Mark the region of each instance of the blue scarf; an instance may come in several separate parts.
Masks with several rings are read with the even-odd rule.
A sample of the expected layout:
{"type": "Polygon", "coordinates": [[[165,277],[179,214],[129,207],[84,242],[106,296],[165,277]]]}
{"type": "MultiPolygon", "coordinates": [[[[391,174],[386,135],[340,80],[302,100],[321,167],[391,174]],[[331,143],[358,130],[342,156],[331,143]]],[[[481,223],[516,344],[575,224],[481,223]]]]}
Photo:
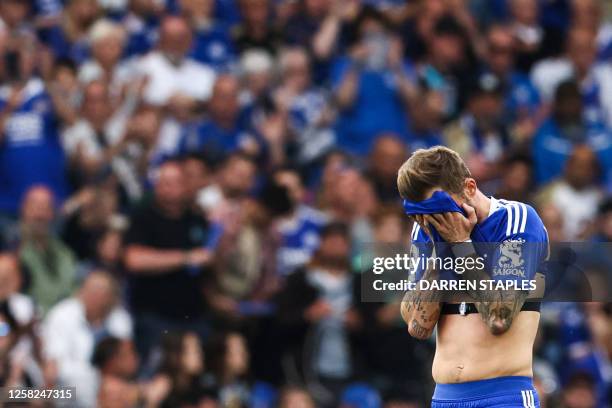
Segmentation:
{"type": "Polygon", "coordinates": [[[463,209],[459,207],[449,194],[443,191],[435,191],[431,197],[425,200],[417,202],[406,200],[403,201],[403,206],[406,214],[411,215],[432,214],[450,212],[457,212],[464,213],[463,209]]]}
{"type": "MultiPolygon", "coordinates": [[[[403,200],[403,206],[406,214],[411,215],[432,214],[450,212],[458,212],[465,215],[465,211],[459,206],[449,194],[443,191],[435,191],[429,199],[417,202],[407,200],[403,200]]],[[[475,226],[472,232],[472,237],[479,241],[486,241],[478,225],[475,226]]],[[[433,226],[430,226],[435,241],[443,241],[433,226]]]]}

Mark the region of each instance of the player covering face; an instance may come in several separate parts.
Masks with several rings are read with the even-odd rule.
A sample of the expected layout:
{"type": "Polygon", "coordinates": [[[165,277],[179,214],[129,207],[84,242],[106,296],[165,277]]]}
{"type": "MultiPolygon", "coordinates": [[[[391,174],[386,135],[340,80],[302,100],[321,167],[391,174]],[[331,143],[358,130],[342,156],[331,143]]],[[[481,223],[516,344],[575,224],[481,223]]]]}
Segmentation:
{"type": "MultiPolygon", "coordinates": [[[[479,286],[458,295],[460,302],[452,302],[437,290],[420,290],[416,289],[407,292],[402,303],[402,315],[413,338],[426,339],[437,327],[436,350],[432,371],[436,386],[432,402],[432,407],[538,407],[539,403],[532,381],[532,350],[539,319],[538,303],[526,302],[529,292],[525,290],[481,290],[479,286]]],[[[447,148],[440,146],[425,150],[418,150],[403,164],[398,173],[398,187],[407,215],[413,219],[412,244],[419,252],[428,251],[428,256],[482,257],[484,247],[488,260],[485,268],[469,268],[461,274],[452,274],[453,279],[504,281],[534,280],[547,257],[547,236],[545,228],[534,209],[523,203],[503,200],[485,196],[478,188],[467,167],[457,153],[447,148]]],[[[416,279],[431,281],[448,278],[448,272],[429,267],[424,270],[417,270],[416,279]]]]}

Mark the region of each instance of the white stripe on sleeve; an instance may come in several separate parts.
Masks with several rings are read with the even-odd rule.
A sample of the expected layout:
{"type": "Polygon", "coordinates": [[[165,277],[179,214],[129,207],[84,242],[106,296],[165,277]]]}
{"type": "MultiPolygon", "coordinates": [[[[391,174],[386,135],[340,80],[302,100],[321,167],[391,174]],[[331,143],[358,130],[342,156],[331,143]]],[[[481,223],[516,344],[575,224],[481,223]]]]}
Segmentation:
{"type": "Polygon", "coordinates": [[[527,207],[525,204],[521,203],[522,213],[522,220],[519,233],[524,233],[525,231],[527,216],[527,207]]]}
{"type": "Polygon", "coordinates": [[[516,202],[513,206],[514,214],[515,216],[513,228],[513,234],[514,234],[518,233],[520,222],[521,216],[520,218],[520,213],[519,204],[517,203],[516,202]]]}
{"type": "Polygon", "coordinates": [[[512,210],[511,206],[506,206],[507,216],[508,219],[507,222],[506,236],[509,236],[511,232],[512,220],[512,210]]]}

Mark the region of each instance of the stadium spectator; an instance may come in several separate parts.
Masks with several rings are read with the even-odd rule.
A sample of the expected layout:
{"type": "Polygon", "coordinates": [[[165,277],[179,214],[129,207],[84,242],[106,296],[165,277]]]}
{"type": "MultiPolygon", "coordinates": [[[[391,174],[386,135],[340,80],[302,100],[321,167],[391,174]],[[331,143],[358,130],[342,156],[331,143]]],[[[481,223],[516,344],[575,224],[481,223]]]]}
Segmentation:
{"type": "Polygon", "coordinates": [[[12,367],[11,374],[16,381],[20,377],[24,380],[20,384],[28,383],[36,386],[51,385],[54,380],[51,373],[51,364],[44,360],[40,350],[41,343],[38,334],[38,313],[32,298],[20,292],[23,280],[18,258],[14,253],[0,253],[0,309],[5,312],[9,322],[14,319],[15,325],[12,329],[11,351],[6,354],[1,353],[0,360],[7,359],[12,367]]]}
{"type": "MultiPolygon", "coordinates": [[[[107,82],[100,80],[93,80],[85,86],[79,120],[64,130],[62,134],[63,146],[69,158],[74,173],[81,183],[85,182],[97,177],[109,167],[113,170],[116,166],[117,156],[121,155],[135,138],[133,129],[128,128],[128,122],[134,107],[127,105],[122,109],[117,105],[112,104],[107,82]]],[[[121,180],[126,176],[118,175],[121,180]]]]}
{"type": "Polygon", "coordinates": [[[88,41],[88,36],[89,30],[100,14],[99,3],[95,0],[68,0],[58,22],[42,29],[39,33],[42,41],[50,50],[55,56],[68,58],[80,64],[84,62],[88,57],[90,53],[90,45],[88,41]]]}
{"type": "Polygon", "coordinates": [[[516,121],[515,128],[520,134],[520,138],[529,138],[533,133],[535,125],[534,121],[538,119],[541,102],[540,96],[527,75],[517,70],[516,65],[516,51],[511,29],[503,25],[494,25],[488,29],[487,34],[486,69],[493,73],[501,82],[504,95],[505,117],[507,121],[516,121]]]}
{"type": "Polygon", "coordinates": [[[239,62],[239,69],[243,89],[240,96],[240,102],[248,108],[257,106],[267,99],[275,78],[274,61],[271,55],[265,51],[260,49],[252,49],[244,52],[239,62]]]}
{"type": "Polygon", "coordinates": [[[196,125],[195,129],[189,128],[185,129],[180,143],[180,151],[185,152],[201,151],[209,160],[218,162],[219,158],[240,150],[250,151],[255,153],[259,150],[253,136],[248,131],[247,118],[241,112],[239,101],[239,83],[236,77],[229,74],[219,76],[216,80],[208,106],[208,117],[196,125]]]}
{"type": "Polygon", "coordinates": [[[125,28],[127,33],[127,43],[125,53],[127,57],[135,57],[144,55],[154,47],[159,35],[158,28],[160,20],[164,10],[161,4],[150,0],[133,0],[129,2],[127,12],[120,21],[125,28]]]}
{"type": "Polygon", "coordinates": [[[222,71],[230,69],[235,61],[235,54],[234,45],[231,38],[228,26],[216,20],[214,13],[215,11],[215,2],[208,0],[178,0],[180,12],[189,23],[193,31],[194,38],[191,52],[191,56],[198,61],[213,67],[216,71],[222,71]]]}
{"type": "Polygon", "coordinates": [[[250,357],[245,338],[239,332],[227,332],[220,334],[210,342],[207,353],[210,357],[210,365],[212,376],[210,384],[217,389],[221,406],[238,406],[247,404],[251,395],[251,391],[252,381],[249,377],[250,365],[250,357]]]}
{"type": "Polygon", "coordinates": [[[4,92],[0,97],[0,176],[2,188],[0,188],[0,211],[14,215],[26,190],[34,184],[45,184],[50,187],[60,202],[68,195],[68,187],[65,176],[65,161],[58,134],[58,120],[51,100],[45,89],[44,81],[34,75],[35,63],[34,45],[29,39],[16,40],[5,53],[4,92]]]}
{"type": "Polygon", "coordinates": [[[39,185],[33,187],[27,191],[21,209],[21,217],[19,221],[19,257],[29,274],[29,281],[27,292],[33,298],[45,314],[54,304],[70,294],[75,285],[75,257],[72,250],[57,237],[53,230],[53,223],[56,217],[55,198],[52,193],[47,187],[39,185]]]}
{"type": "Polygon", "coordinates": [[[56,304],[49,312],[43,322],[42,333],[45,355],[57,364],[59,384],[70,386],[78,385],[79,391],[76,401],[83,406],[92,406],[96,399],[98,385],[98,377],[95,369],[91,362],[96,343],[104,336],[109,335],[128,340],[132,335],[132,321],[130,315],[118,304],[119,294],[117,284],[107,272],[99,270],[91,273],[86,277],[77,294],[56,304]]]}
{"type": "Polygon", "coordinates": [[[588,144],[599,158],[603,179],[610,177],[611,161],[612,137],[608,131],[597,126],[593,127],[583,120],[583,104],[578,85],[572,81],[560,83],[557,89],[551,115],[542,125],[536,133],[532,143],[532,152],[535,163],[535,170],[536,180],[539,184],[548,182],[561,174],[567,159],[577,144],[588,144]]]}
{"type": "Polygon", "coordinates": [[[369,156],[369,167],[366,173],[373,185],[380,202],[397,202],[398,192],[395,180],[397,169],[406,160],[408,153],[407,148],[397,136],[392,134],[378,136],[369,156]]]}
{"type": "Polygon", "coordinates": [[[467,43],[465,29],[451,16],[443,15],[432,20],[431,32],[425,37],[426,55],[420,65],[419,74],[427,88],[442,94],[444,119],[448,120],[457,116],[463,107],[471,71],[470,49],[467,43]]]}
{"type": "Polygon", "coordinates": [[[272,55],[274,55],[282,40],[280,35],[271,19],[272,4],[267,0],[241,0],[238,2],[243,21],[234,29],[233,36],[233,40],[240,53],[249,49],[263,49],[272,55]]]}
{"type": "Polygon", "coordinates": [[[560,210],[552,204],[544,205],[538,207],[542,219],[547,229],[548,234],[550,242],[566,242],[567,240],[564,234],[564,219],[560,210]]]}
{"type": "Polygon", "coordinates": [[[583,118],[588,124],[612,127],[611,117],[612,101],[609,96],[612,77],[612,71],[606,64],[602,65],[596,63],[596,53],[595,34],[592,29],[577,28],[570,31],[567,37],[566,57],[561,59],[555,58],[543,60],[534,67],[531,76],[534,83],[545,101],[551,101],[558,85],[567,80],[574,80],[578,84],[583,100],[583,118]]]}
{"type": "Polygon", "coordinates": [[[203,246],[207,237],[208,225],[206,220],[191,209],[184,183],[184,172],[179,162],[169,161],[161,165],[156,181],[153,200],[139,209],[133,216],[131,225],[126,235],[125,266],[130,275],[129,280],[130,305],[135,316],[136,344],[142,358],[147,358],[152,347],[159,344],[163,330],[170,328],[193,328],[201,333],[207,329],[201,320],[204,310],[202,294],[201,279],[207,273],[203,270],[211,262],[213,254],[203,246]]]}
{"type": "Polygon", "coordinates": [[[137,373],[138,365],[138,358],[133,344],[131,340],[111,336],[103,339],[98,342],[92,355],[92,363],[100,372],[100,376],[111,376],[128,380],[133,379],[137,373]]]}
{"type": "Polygon", "coordinates": [[[311,61],[305,49],[296,47],[284,50],[279,57],[281,83],[275,92],[276,103],[282,111],[287,111],[289,131],[294,132],[299,151],[297,157],[298,163],[303,164],[311,163],[321,157],[330,150],[335,140],[335,135],[330,128],[333,118],[327,96],[322,90],[315,87],[312,82],[311,61]]]}
{"type": "Polygon", "coordinates": [[[582,240],[588,236],[596,216],[599,204],[603,197],[603,193],[597,185],[599,166],[596,157],[591,149],[585,146],[577,146],[573,151],[565,167],[564,177],[557,181],[552,183],[540,192],[539,200],[543,203],[552,204],[560,210],[563,217],[564,236],[571,240],[582,240]]]}
{"type": "Polygon", "coordinates": [[[533,162],[528,155],[521,153],[514,153],[507,156],[502,164],[500,175],[501,175],[499,184],[496,189],[495,196],[504,197],[507,199],[528,203],[532,201],[531,197],[531,193],[533,189],[533,162]]]}
{"type": "Polygon", "coordinates": [[[577,374],[571,378],[565,386],[562,395],[562,403],[564,408],[593,408],[597,406],[593,379],[587,374],[577,374]]]}
{"type": "Polygon", "coordinates": [[[278,271],[281,275],[287,275],[308,262],[319,243],[319,231],[328,222],[328,218],[321,212],[305,203],[305,189],[299,174],[293,169],[286,168],[277,170],[273,174],[274,182],[286,189],[291,202],[290,210],[279,218],[277,227],[281,237],[281,243],[277,251],[278,271]]]}
{"type": "Polygon", "coordinates": [[[110,227],[111,217],[118,217],[119,206],[118,197],[114,189],[107,188],[86,188],[71,197],[64,205],[62,211],[63,218],[62,239],[73,250],[80,261],[96,259],[96,242],[99,235],[110,227]]]}
{"type": "Polygon", "coordinates": [[[3,386],[13,387],[18,386],[24,383],[23,373],[20,366],[9,357],[12,351],[19,338],[19,326],[14,316],[8,307],[5,301],[0,304],[0,383],[3,386]]]}
{"type": "Polygon", "coordinates": [[[10,310],[20,325],[24,326],[31,323],[35,317],[35,307],[31,298],[21,292],[23,284],[23,279],[19,264],[19,260],[15,254],[9,253],[0,253],[0,301],[7,303],[10,310]]]}
{"type": "Polygon", "coordinates": [[[445,115],[444,110],[444,96],[441,92],[429,88],[424,84],[419,84],[418,91],[420,95],[417,101],[416,97],[409,105],[410,118],[408,131],[405,140],[410,150],[414,151],[421,148],[427,148],[442,144],[442,138],[443,120],[445,115]]]}
{"type": "Polygon", "coordinates": [[[206,188],[200,191],[197,197],[197,202],[207,213],[211,220],[223,224],[225,230],[230,231],[235,231],[240,223],[240,213],[249,194],[254,187],[257,176],[257,167],[255,162],[248,156],[239,153],[235,153],[226,158],[215,174],[214,181],[206,188]]]}
{"type": "Polygon", "coordinates": [[[190,97],[196,101],[205,101],[210,97],[215,77],[214,71],[209,67],[198,62],[188,57],[192,44],[192,33],[186,21],[179,17],[166,17],[160,22],[158,48],[145,56],[138,62],[139,74],[146,78],[146,85],[143,95],[145,102],[158,106],[164,106],[169,102],[170,98],[178,94],[190,97]]]}
{"type": "Polygon", "coordinates": [[[509,9],[511,16],[510,26],[517,51],[517,64],[520,70],[528,73],[531,67],[544,51],[543,49],[545,42],[545,32],[540,23],[540,8],[537,0],[509,0],[509,9]]]}
{"type": "Polygon", "coordinates": [[[189,201],[197,205],[198,203],[198,195],[208,186],[212,183],[213,173],[211,168],[202,155],[195,153],[185,156],[182,160],[182,164],[185,177],[185,184],[188,191],[189,201]]]}
{"type": "Polygon", "coordinates": [[[319,395],[322,400],[318,402],[325,406],[333,406],[339,397],[341,391],[358,371],[358,353],[350,336],[361,328],[362,320],[356,306],[360,299],[358,283],[350,272],[349,257],[349,241],[348,228],[344,225],[336,223],[327,225],[321,232],[321,243],[310,264],[289,276],[286,286],[279,299],[279,318],[285,328],[285,347],[291,354],[293,364],[303,378],[313,377],[328,391],[319,395]],[[315,336],[316,341],[307,341],[311,336],[315,336]],[[303,355],[311,356],[304,360],[303,355]]]}
{"type": "Polygon", "coordinates": [[[108,20],[98,20],[91,28],[89,32],[89,41],[91,48],[91,54],[92,58],[83,63],[79,70],[78,77],[81,82],[86,84],[94,80],[102,80],[108,83],[111,100],[116,103],[121,101],[128,84],[131,79],[132,71],[128,63],[124,63],[120,61],[122,57],[125,45],[126,35],[122,27],[118,24],[108,20]]]}
{"type": "Polygon", "coordinates": [[[164,397],[162,406],[183,406],[189,404],[196,404],[205,397],[208,392],[215,392],[206,385],[205,370],[205,360],[204,351],[198,336],[190,331],[167,336],[163,341],[162,350],[162,359],[158,373],[154,377],[153,382],[159,382],[164,381],[170,385],[169,391],[164,397]]]}
{"type": "Polygon", "coordinates": [[[339,111],[337,129],[337,144],[350,153],[363,155],[370,150],[376,135],[386,131],[402,134],[406,131],[405,105],[413,94],[412,70],[403,57],[403,48],[400,39],[393,36],[388,23],[381,13],[369,7],[364,7],[355,23],[356,37],[347,54],[337,59],[332,69],[331,78],[334,95],[339,111]]]}
{"type": "Polygon", "coordinates": [[[445,144],[460,154],[466,161],[473,177],[481,183],[496,179],[499,174],[498,162],[503,158],[504,149],[509,145],[509,130],[503,120],[503,102],[502,85],[499,78],[491,74],[483,74],[477,78],[469,93],[465,113],[445,128],[443,132],[445,144]]]}

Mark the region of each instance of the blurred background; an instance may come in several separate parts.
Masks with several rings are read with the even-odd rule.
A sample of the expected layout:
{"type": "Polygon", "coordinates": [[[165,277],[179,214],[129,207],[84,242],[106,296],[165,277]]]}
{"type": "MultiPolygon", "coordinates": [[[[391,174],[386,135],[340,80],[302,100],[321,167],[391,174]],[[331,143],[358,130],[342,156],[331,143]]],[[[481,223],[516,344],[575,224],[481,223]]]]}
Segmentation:
{"type": "MultiPolygon", "coordinates": [[[[433,386],[430,373],[434,342],[411,340],[399,315],[398,298],[381,304],[360,302],[357,262],[360,246],[371,243],[408,244],[410,229],[396,190],[396,171],[412,150],[443,144],[460,152],[485,194],[532,204],[543,218],[552,241],[610,242],[612,235],[612,25],[607,0],[0,0],[0,386],[77,386],[75,407],[297,407],[414,408],[427,406],[433,386]]],[[[534,374],[543,407],[608,408],[612,381],[612,320],[610,304],[543,304],[540,331],[535,347],[534,374]]]]}

